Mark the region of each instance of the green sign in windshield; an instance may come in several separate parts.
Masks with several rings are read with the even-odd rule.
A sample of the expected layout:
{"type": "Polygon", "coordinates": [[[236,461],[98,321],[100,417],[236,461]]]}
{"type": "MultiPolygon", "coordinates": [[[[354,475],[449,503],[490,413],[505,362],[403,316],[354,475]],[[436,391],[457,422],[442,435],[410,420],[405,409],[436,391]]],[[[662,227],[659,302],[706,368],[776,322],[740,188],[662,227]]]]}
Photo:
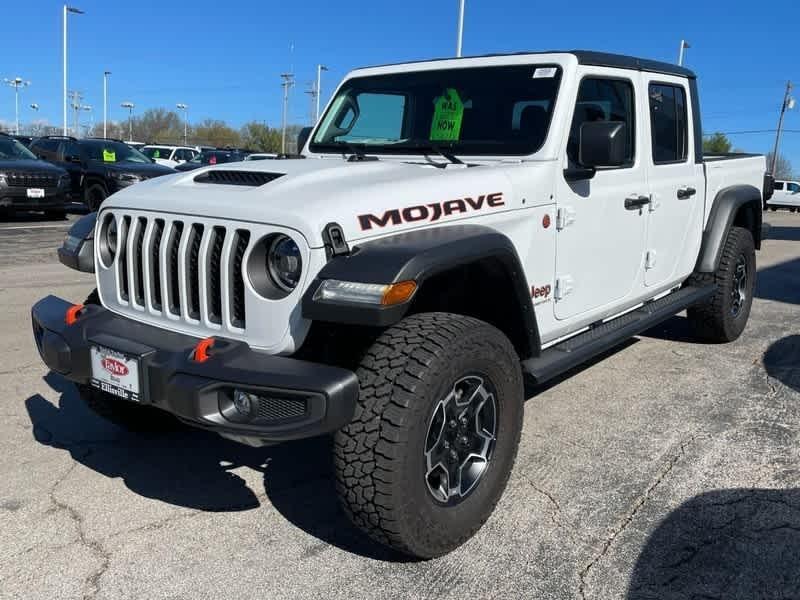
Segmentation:
{"type": "Polygon", "coordinates": [[[464,109],[464,105],[457,91],[452,88],[448,88],[436,101],[429,139],[432,141],[458,141],[460,138],[460,133],[462,122],[464,109]]]}

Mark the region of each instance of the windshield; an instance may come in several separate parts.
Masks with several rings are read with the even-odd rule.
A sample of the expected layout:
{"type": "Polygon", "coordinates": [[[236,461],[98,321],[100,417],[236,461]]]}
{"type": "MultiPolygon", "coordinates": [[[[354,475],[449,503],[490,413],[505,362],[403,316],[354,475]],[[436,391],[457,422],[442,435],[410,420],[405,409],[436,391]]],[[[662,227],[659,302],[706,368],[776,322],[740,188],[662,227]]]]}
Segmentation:
{"type": "Polygon", "coordinates": [[[14,160],[29,159],[36,160],[36,156],[15,139],[2,136],[0,136],[0,159],[5,160],[14,160]]]}
{"type": "Polygon", "coordinates": [[[152,159],[169,159],[172,152],[172,149],[167,148],[149,147],[146,146],[140,150],[142,154],[152,159]]]}
{"type": "Polygon", "coordinates": [[[151,163],[151,160],[140,152],[121,142],[117,142],[105,140],[86,140],[81,143],[85,159],[116,163],[121,162],[146,163],[151,163]]]}
{"type": "Polygon", "coordinates": [[[366,152],[415,154],[445,148],[454,154],[491,155],[523,155],[535,153],[545,141],[561,77],[561,69],[555,66],[524,65],[520,66],[484,67],[423,71],[354,78],[345,82],[332,102],[315,134],[310,148],[312,152],[348,152],[354,149],[366,152]]]}

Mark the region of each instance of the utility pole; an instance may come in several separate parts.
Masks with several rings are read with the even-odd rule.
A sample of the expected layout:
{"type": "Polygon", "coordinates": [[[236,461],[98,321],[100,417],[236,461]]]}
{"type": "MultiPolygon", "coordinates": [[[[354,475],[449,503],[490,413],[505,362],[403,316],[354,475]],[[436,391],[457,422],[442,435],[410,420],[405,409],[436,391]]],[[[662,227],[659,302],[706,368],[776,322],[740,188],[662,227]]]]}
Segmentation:
{"type": "Polygon", "coordinates": [[[692,46],[686,41],[687,40],[682,39],[680,44],[678,61],[678,65],[683,67],[684,55],[684,51],[692,46]]]}
{"type": "Polygon", "coordinates": [[[317,68],[317,74],[315,90],[315,105],[314,120],[313,124],[317,123],[319,119],[320,113],[321,89],[321,75],[322,71],[328,71],[328,67],[318,63],[317,68]]]}
{"type": "Polygon", "coordinates": [[[287,117],[289,101],[289,94],[290,88],[294,86],[295,81],[293,73],[284,73],[279,76],[283,79],[281,86],[283,87],[283,100],[282,123],[282,138],[281,153],[286,154],[286,139],[287,117]]]}
{"type": "Polygon", "coordinates": [[[176,103],[176,109],[184,111],[184,145],[187,145],[188,131],[188,105],[184,103],[176,103]]]}
{"type": "Polygon", "coordinates": [[[456,57],[462,57],[463,26],[464,28],[465,0],[459,0],[459,11],[458,15],[457,36],[456,53],[456,57]]]}
{"type": "Polygon", "coordinates": [[[776,171],[780,139],[782,131],[784,118],[786,110],[790,110],[794,108],[795,104],[795,99],[791,95],[793,85],[791,81],[787,81],[785,94],[783,99],[777,128],[771,168],[770,172],[775,179],[776,175],[776,171]]]}
{"type": "Polygon", "coordinates": [[[74,112],[74,118],[73,133],[75,136],[79,136],[79,112],[82,110],[86,110],[86,107],[82,104],[83,96],[82,92],[76,91],[70,91],[69,94],[71,97],[71,105],[70,105],[74,112]]]}
{"type": "Polygon", "coordinates": [[[67,111],[68,105],[67,82],[67,17],[68,13],[81,14],[85,13],[81,10],[64,4],[63,9],[63,135],[68,135],[68,126],[67,111]]]}
{"type": "Polygon", "coordinates": [[[107,136],[107,124],[108,106],[107,87],[107,83],[108,77],[112,73],[109,71],[104,71],[103,90],[103,137],[106,138],[107,136]]]}
{"type": "Polygon", "coordinates": [[[126,101],[122,102],[120,106],[129,110],[129,141],[133,141],[132,134],[132,113],[135,106],[134,102],[126,101]]]}
{"type": "Polygon", "coordinates": [[[30,85],[30,81],[25,81],[20,77],[16,77],[12,79],[5,78],[3,81],[15,90],[15,132],[18,136],[20,132],[19,123],[19,90],[30,85]]]}
{"type": "Polygon", "coordinates": [[[318,96],[317,89],[316,91],[315,83],[310,83],[310,88],[304,92],[310,96],[310,105],[309,116],[310,124],[313,126],[315,122],[315,108],[318,96]]]}

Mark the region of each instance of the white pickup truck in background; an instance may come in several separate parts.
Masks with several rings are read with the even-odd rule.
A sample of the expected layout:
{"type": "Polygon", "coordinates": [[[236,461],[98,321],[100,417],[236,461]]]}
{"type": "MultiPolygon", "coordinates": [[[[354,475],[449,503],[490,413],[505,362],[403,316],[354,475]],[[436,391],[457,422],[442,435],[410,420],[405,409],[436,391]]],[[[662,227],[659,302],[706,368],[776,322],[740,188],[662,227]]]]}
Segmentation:
{"type": "Polygon", "coordinates": [[[773,211],[783,208],[789,209],[792,213],[800,209],[800,181],[775,180],[774,184],[774,192],[772,197],[766,203],[766,207],[773,211]]]}
{"type": "Polygon", "coordinates": [[[118,423],[141,426],[172,414],[184,422],[254,446],[333,433],[338,494],[350,519],[376,540],[412,556],[427,558],[447,553],[471,537],[490,515],[508,481],[522,430],[525,374],[541,385],[684,310],[690,331],[702,342],[728,343],[744,332],[753,298],[764,201],[773,190],[763,155],[704,156],[696,76],[676,65],[596,52],[574,51],[449,59],[358,69],[343,80],[314,130],[301,135],[301,156],[216,165],[143,182],[108,197],[100,210],[75,224],[59,254],[67,265],[95,272],[98,288],[82,307],[49,295],[33,307],[33,334],[44,362],[76,383],[89,407],[118,423]]]}

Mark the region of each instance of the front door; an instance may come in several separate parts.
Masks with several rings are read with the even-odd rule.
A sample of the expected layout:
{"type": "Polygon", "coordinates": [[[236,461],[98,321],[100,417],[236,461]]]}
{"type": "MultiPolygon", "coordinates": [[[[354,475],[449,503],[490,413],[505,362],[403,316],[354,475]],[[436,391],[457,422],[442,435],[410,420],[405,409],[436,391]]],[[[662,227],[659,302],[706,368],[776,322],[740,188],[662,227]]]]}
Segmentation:
{"type": "Polygon", "coordinates": [[[681,281],[693,270],[700,244],[704,213],[705,182],[702,164],[696,164],[691,150],[694,146],[693,115],[687,100],[690,96],[685,79],[645,73],[643,85],[647,88],[649,117],[647,124],[650,134],[650,147],[645,150],[648,166],[649,186],[652,200],[650,205],[645,264],[645,283],[647,287],[670,286],[681,281]]]}
{"type": "Polygon", "coordinates": [[[578,147],[581,124],[587,121],[605,120],[625,123],[627,134],[627,162],[619,167],[598,169],[593,178],[575,182],[559,177],[557,189],[556,284],[555,317],[560,320],[612,311],[641,290],[647,209],[641,202],[647,199],[646,163],[641,159],[642,136],[635,92],[639,76],[628,71],[609,69],[587,70],[580,84],[567,147],[566,166],[578,166],[578,147]]]}

